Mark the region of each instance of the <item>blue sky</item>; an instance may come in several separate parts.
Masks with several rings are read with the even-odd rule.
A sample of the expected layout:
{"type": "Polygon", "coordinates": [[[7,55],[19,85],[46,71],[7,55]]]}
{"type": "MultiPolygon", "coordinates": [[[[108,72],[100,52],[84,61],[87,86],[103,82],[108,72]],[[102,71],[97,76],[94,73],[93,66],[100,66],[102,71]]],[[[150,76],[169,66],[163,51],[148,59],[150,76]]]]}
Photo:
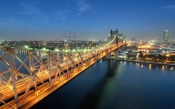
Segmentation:
{"type": "Polygon", "coordinates": [[[106,38],[109,33],[110,29],[114,29],[118,28],[120,32],[123,32],[127,37],[127,39],[134,38],[143,39],[141,40],[150,39],[162,39],[162,35],[164,30],[168,29],[170,32],[171,39],[175,39],[175,0],[0,0],[0,39],[11,40],[57,40],[57,36],[59,35],[62,41],[64,38],[64,33],[71,33],[71,39],[73,36],[74,31],[76,35],[76,39],[82,39],[80,40],[89,39],[102,39],[106,38]]]}

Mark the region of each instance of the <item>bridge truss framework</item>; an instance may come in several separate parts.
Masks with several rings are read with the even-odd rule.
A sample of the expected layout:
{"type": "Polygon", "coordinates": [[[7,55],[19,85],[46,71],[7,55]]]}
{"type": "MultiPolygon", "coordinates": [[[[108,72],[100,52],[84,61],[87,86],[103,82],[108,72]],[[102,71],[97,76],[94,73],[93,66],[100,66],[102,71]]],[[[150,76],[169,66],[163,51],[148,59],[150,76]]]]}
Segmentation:
{"type": "Polygon", "coordinates": [[[77,75],[87,68],[106,55],[126,44],[122,41],[121,43],[117,43],[119,36],[115,35],[112,40],[106,41],[106,43],[94,49],[76,50],[57,50],[59,49],[51,50],[44,50],[22,49],[15,49],[7,47],[3,49],[4,53],[0,57],[0,65],[1,70],[0,75],[0,108],[25,108],[31,106],[52,92],[77,75]],[[26,57],[17,54],[19,53],[25,53],[26,57]]]}

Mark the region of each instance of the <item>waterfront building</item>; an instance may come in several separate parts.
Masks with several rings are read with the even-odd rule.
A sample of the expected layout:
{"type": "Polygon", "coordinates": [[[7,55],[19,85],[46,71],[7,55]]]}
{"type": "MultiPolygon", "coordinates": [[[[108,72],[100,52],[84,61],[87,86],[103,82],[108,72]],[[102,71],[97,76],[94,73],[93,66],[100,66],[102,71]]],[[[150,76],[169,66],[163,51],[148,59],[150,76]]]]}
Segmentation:
{"type": "Polygon", "coordinates": [[[167,30],[165,30],[163,34],[163,42],[166,43],[168,42],[169,36],[169,31],[167,30]]]}

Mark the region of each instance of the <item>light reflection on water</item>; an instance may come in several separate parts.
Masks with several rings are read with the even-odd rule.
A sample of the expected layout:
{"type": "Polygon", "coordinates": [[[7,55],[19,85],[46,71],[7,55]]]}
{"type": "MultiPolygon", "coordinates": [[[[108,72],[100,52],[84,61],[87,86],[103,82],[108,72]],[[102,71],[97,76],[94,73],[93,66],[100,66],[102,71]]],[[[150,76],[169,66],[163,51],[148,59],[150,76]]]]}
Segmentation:
{"type": "Polygon", "coordinates": [[[175,97],[175,75],[174,70],[169,69],[172,67],[165,68],[162,70],[163,65],[151,65],[151,69],[149,69],[149,64],[129,62],[122,62],[106,60],[101,60],[85,71],[77,77],[70,82],[65,85],[61,88],[33,107],[33,109],[44,108],[54,109],[58,106],[62,109],[121,109],[173,109],[175,106],[174,102],[175,100],[174,95],[175,97]]]}

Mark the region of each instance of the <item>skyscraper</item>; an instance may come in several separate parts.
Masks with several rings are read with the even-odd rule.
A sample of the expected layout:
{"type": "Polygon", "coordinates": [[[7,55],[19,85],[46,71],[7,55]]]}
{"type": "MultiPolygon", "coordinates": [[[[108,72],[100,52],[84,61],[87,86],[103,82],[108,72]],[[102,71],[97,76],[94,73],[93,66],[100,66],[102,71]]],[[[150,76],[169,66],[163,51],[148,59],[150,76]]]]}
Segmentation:
{"type": "Polygon", "coordinates": [[[167,30],[165,30],[163,34],[163,42],[168,42],[169,35],[169,31],[167,30]]]}

